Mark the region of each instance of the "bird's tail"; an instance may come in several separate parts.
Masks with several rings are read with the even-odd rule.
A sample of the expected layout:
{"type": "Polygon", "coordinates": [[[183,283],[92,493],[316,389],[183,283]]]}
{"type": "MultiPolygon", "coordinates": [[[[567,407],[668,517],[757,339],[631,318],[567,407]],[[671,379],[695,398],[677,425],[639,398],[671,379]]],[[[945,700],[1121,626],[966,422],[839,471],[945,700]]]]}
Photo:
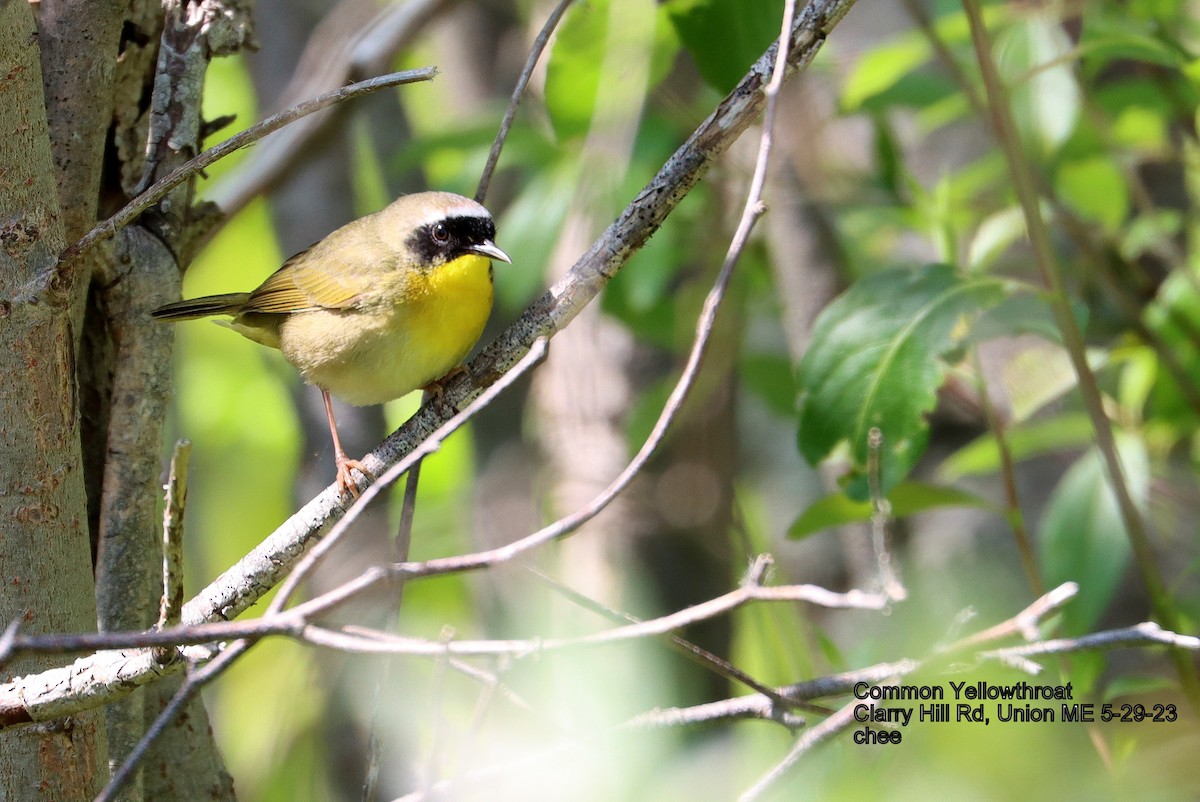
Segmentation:
{"type": "Polygon", "coordinates": [[[242,292],[208,296],[171,303],[153,310],[150,315],[155,319],[172,321],[193,319],[222,314],[236,315],[249,298],[249,293],[242,292]]]}

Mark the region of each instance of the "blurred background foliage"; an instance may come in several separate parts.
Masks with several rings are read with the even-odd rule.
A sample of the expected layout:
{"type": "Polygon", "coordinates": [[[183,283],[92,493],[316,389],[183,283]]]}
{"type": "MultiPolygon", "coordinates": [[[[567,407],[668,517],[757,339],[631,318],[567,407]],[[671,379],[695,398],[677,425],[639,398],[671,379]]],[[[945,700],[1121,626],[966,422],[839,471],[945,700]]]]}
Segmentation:
{"type": "MultiPolygon", "coordinates": [[[[754,553],[773,553],[778,580],[873,588],[876,576],[865,529],[865,429],[883,428],[882,481],[894,508],[895,561],[910,594],[889,616],[760,605],[686,634],[766,683],[781,684],[927,652],[974,611],[967,632],[1013,614],[1036,595],[1012,532],[1029,531],[1042,584],[1078,580],[1082,593],[1059,622],[1067,635],[1144,621],[1151,613],[1031,254],[1003,155],[992,133],[965,15],[951,0],[860,2],[782,98],[766,217],[741,262],[705,372],[668,445],[622,504],[536,564],[565,584],[642,618],[715,596],[735,585],[754,553]],[[1006,492],[1000,444],[1011,452],[1016,507],[1006,492]]],[[[985,15],[1077,319],[1084,328],[1132,491],[1149,523],[1174,607],[1188,632],[1196,632],[1200,438],[1200,316],[1197,4],[1191,0],[986,3],[985,15]]],[[[275,639],[258,646],[209,692],[215,725],[242,800],[359,799],[374,705],[382,746],[380,799],[506,761],[518,766],[470,789],[484,799],[731,799],[791,748],[792,736],[778,725],[753,721],[696,732],[609,730],[639,712],[742,693],[653,642],[491,665],[528,708],[438,663],[335,655],[275,639]]],[[[415,559],[457,553],[515,538],[568,511],[608,481],[641,443],[671,387],[744,195],[755,137],[748,134],[607,288],[597,311],[574,324],[585,344],[558,337],[551,349],[584,372],[555,385],[556,361],[424,464],[413,541],[415,559]],[[558,428],[556,400],[578,419],[558,428]]],[[[587,0],[569,11],[531,85],[487,200],[514,265],[497,266],[497,304],[485,343],[581,253],[776,36],[783,0],[587,0]]],[[[300,154],[286,178],[229,220],[186,274],[185,296],[252,288],[289,254],[400,193],[434,187],[471,195],[521,63],[551,4],[529,0],[444,3],[392,66],[437,65],[439,78],[344,112],[319,143],[300,154]],[[333,178],[307,186],[302,175],[326,161],[333,178]]],[[[1173,725],[909,727],[902,746],[874,750],[839,741],[805,762],[775,796],[825,798],[1011,798],[1196,798],[1195,719],[1161,653],[1138,650],[1049,662],[1046,682],[1073,682],[1079,699],[1177,700],[1187,720],[1173,725]]],[[[279,356],[213,325],[179,327],[176,430],[193,440],[187,581],[194,591],[238,559],[334,475],[327,433],[304,422],[313,397],[279,356]]],[[[425,581],[406,587],[399,631],[429,637],[529,637],[587,632],[608,625],[520,567],[487,574],[425,581]]],[[[214,62],[206,84],[206,116],[238,115],[224,136],[271,110],[304,45],[364,3],[259,2],[260,54],[214,62]]],[[[399,497],[323,581],[386,555],[399,497]]],[[[363,421],[362,452],[417,407],[410,397],[363,421]]],[[[254,149],[213,167],[200,194],[237,178],[254,149]]],[[[348,621],[382,624],[388,604],[382,598],[343,614],[348,621]]],[[[1016,672],[972,670],[969,680],[1017,681],[1016,672]]]]}

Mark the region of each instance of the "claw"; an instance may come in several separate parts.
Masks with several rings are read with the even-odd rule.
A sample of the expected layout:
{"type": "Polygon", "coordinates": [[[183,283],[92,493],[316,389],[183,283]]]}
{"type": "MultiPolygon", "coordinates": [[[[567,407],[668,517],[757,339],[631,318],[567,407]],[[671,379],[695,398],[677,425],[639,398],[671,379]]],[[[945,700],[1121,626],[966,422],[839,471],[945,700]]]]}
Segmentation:
{"type": "Polygon", "coordinates": [[[351,471],[356,470],[372,481],[377,478],[366,467],[361,461],[349,458],[342,454],[337,460],[337,483],[340,491],[343,496],[349,495],[356,499],[360,496],[363,488],[359,488],[358,484],[352,476],[351,471]]]}

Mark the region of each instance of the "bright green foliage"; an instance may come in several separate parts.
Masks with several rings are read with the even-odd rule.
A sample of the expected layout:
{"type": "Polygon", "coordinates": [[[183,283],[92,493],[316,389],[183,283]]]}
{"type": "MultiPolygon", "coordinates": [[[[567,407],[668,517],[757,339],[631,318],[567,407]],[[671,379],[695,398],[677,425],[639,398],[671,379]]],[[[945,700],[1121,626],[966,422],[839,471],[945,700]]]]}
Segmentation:
{"type": "Polygon", "coordinates": [[[929,265],[920,268],[888,270],[860,281],[826,309],[815,323],[812,342],[799,367],[801,398],[799,442],[802,453],[814,465],[845,442],[855,462],[847,490],[857,500],[867,497],[868,430],[878,428],[882,431],[881,486],[884,492],[901,480],[921,456],[928,438],[927,414],[931,411],[948,366],[940,359],[966,336],[971,320],[988,307],[1001,301],[1009,291],[1004,282],[992,278],[964,278],[948,265],[929,265]]]}
{"type": "Polygon", "coordinates": [[[1056,178],[1055,185],[1064,202],[1079,214],[1082,219],[1100,224],[1109,230],[1117,230],[1127,216],[1130,203],[1126,180],[1118,168],[1108,158],[1094,157],[1064,163],[1060,168],[1056,178]]]}
{"type": "MultiPolygon", "coordinates": [[[[1099,452],[1093,449],[1085,453],[1066,473],[1053,494],[1040,525],[1039,554],[1047,582],[1052,586],[1068,580],[1080,584],[1080,594],[1065,611],[1065,626],[1069,634],[1081,634],[1091,629],[1107,608],[1117,584],[1128,566],[1130,551],[1129,541],[1099,452]]],[[[1135,437],[1123,435],[1118,438],[1118,446],[1127,484],[1136,501],[1144,509],[1149,483],[1148,456],[1142,441],[1135,437]]]]}
{"type": "Polygon", "coordinates": [[[640,105],[649,89],[664,78],[678,47],[665,13],[651,0],[591,0],[575,4],[563,20],[547,65],[546,86],[546,104],[557,135],[562,141],[577,138],[587,133],[597,111],[603,114],[610,110],[620,113],[627,107],[640,105]]]}
{"type": "Polygon", "coordinates": [[[1073,44],[1053,12],[1026,14],[997,37],[996,48],[999,69],[1010,86],[1012,107],[1022,141],[1040,156],[1050,156],[1070,136],[1075,127],[1080,107],[1079,89],[1072,72],[1072,66],[1068,58],[1073,44]]]}

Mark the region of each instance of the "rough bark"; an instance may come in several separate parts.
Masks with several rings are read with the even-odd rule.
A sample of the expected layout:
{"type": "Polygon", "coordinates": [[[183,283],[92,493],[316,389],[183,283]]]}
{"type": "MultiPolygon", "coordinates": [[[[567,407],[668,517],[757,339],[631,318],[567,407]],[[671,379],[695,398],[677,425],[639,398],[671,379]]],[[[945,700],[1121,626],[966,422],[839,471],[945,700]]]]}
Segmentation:
{"type": "MultiPolygon", "coordinates": [[[[207,228],[206,209],[193,206],[190,182],[167,196],[148,219],[131,228],[116,246],[117,258],[101,284],[100,301],[113,360],[112,382],[108,407],[105,468],[101,491],[97,561],[97,595],[102,630],[147,628],[155,621],[161,589],[161,543],[157,516],[162,430],[166,414],[173,333],[168,327],[147,325],[149,310],[178,297],[180,272],[207,228]]],[[[202,145],[201,96],[205,72],[212,57],[234,52],[249,41],[248,6],[242,2],[173,2],[164,3],[163,25],[150,104],[142,185],[146,185],[198,153],[202,145]]],[[[233,799],[232,785],[215,744],[203,705],[196,699],[155,746],[147,762],[170,770],[144,770],[126,798],[165,799],[233,799]]],[[[108,737],[114,763],[126,756],[175,690],[176,679],[150,688],[145,699],[138,692],[108,709],[108,737]]]]}
{"type": "MultiPolygon", "coordinates": [[[[0,621],[22,620],[26,632],[83,631],[94,627],[95,615],[81,459],[74,364],[75,344],[63,278],[56,270],[56,255],[66,244],[55,182],[34,17],[27,2],[0,3],[0,375],[7,377],[0,389],[0,621]]],[[[39,727],[0,733],[0,799],[89,800],[104,769],[105,743],[95,711],[39,727]]],[[[55,661],[31,656],[3,667],[3,679],[47,668],[55,661]]]]}

